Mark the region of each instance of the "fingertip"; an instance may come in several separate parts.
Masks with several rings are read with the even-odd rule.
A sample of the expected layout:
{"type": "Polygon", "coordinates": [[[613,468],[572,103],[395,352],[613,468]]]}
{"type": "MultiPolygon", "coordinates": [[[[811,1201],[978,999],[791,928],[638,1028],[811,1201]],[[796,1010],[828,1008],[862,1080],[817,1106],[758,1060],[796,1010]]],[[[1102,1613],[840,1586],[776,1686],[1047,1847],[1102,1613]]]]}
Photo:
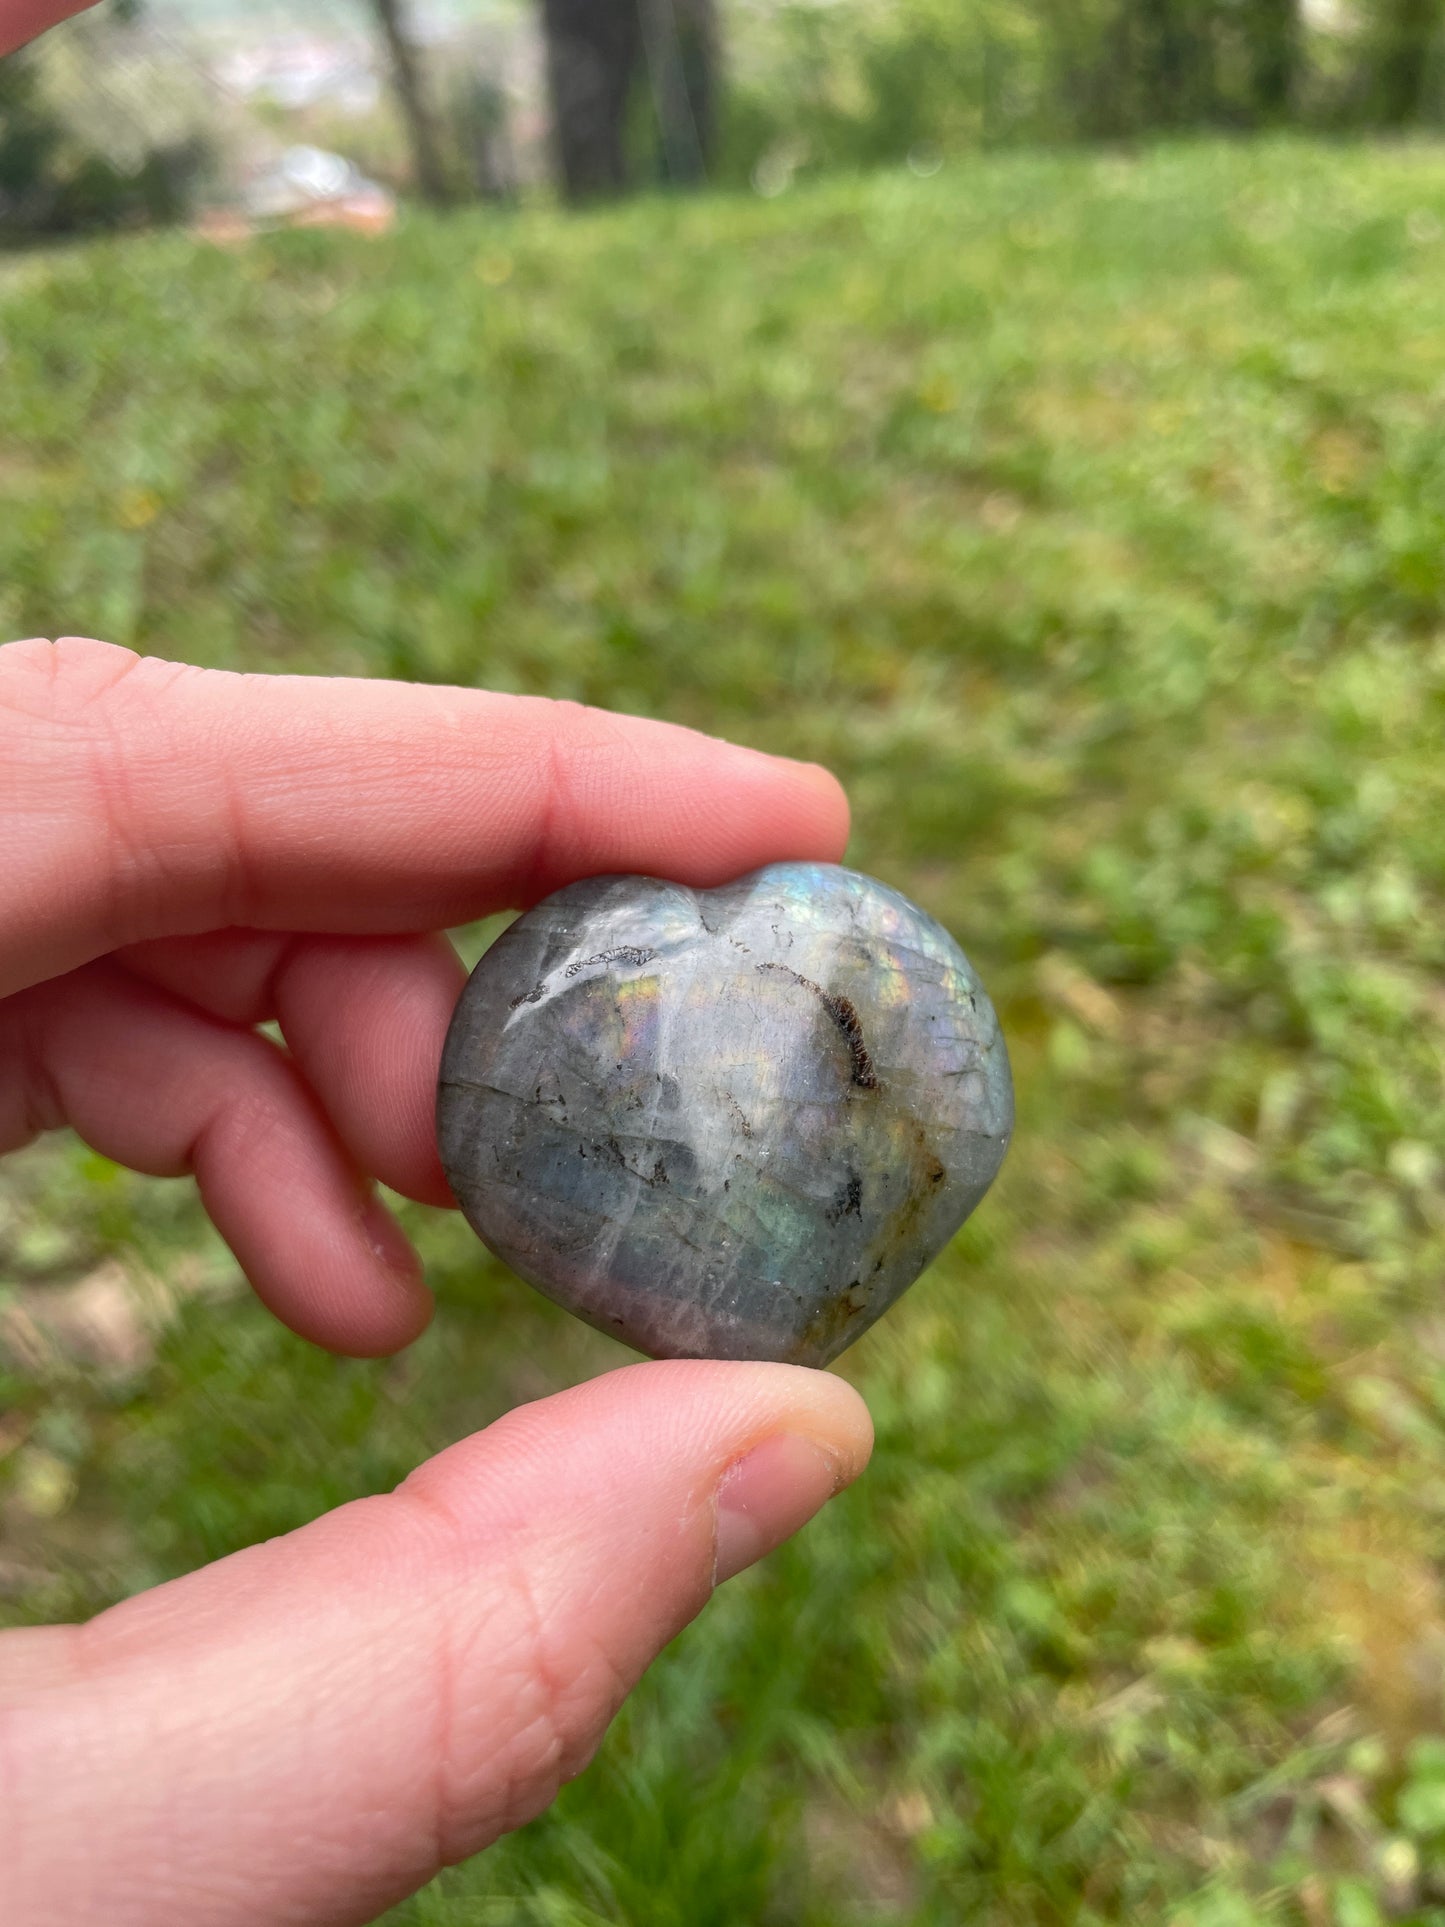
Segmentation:
{"type": "Polygon", "coordinates": [[[321,1264],[307,1264],[305,1254],[285,1250],[254,1253],[246,1247],[253,1242],[237,1231],[226,1233],[259,1300],[298,1336],[338,1356],[362,1360],[389,1357],[405,1349],[425,1331],[435,1311],[434,1301],[424,1282],[420,1260],[394,1221],[380,1237],[372,1228],[371,1207],[361,1217],[361,1231],[350,1254],[333,1248],[321,1264]]]}
{"type": "Polygon", "coordinates": [[[437,1152],[434,1116],[437,1070],[444,1038],[467,973],[444,935],[398,938],[305,938],[294,941],[276,984],[276,1008],[289,1048],[356,1163],[394,1190],[416,1201],[444,1208],[456,1206],[437,1152]]]}
{"type": "MultiPolygon", "coordinates": [[[[747,1411],[746,1435],[750,1445],[765,1436],[786,1435],[804,1438],[832,1461],[836,1469],[838,1490],[853,1481],[866,1468],[873,1446],[873,1424],[866,1404],[856,1388],[832,1371],[789,1364],[765,1362],[700,1362],[662,1368],[722,1375],[719,1386],[747,1411]]],[[[696,1389],[679,1385],[680,1394],[696,1399],[696,1389]]]]}
{"type": "Polygon", "coordinates": [[[781,1545],[862,1473],[872,1452],[873,1426],[865,1403],[853,1386],[827,1372],[794,1366],[743,1366],[756,1375],[761,1417],[768,1418],[763,1434],[725,1469],[716,1489],[712,1584],[721,1584],[781,1545]]]}
{"type": "Polygon", "coordinates": [[[712,1583],[717,1586],[759,1560],[806,1524],[839,1490],[838,1467],[832,1456],[804,1437],[785,1433],[769,1438],[739,1461],[724,1477],[717,1494],[712,1583]]]}
{"type": "MultiPolygon", "coordinates": [[[[696,1498],[708,1501],[727,1471],[766,1439],[785,1435],[803,1438],[832,1462],[839,1491],[864,1470],[872,1450],[874,1428],[866,1405],[854,1387],[833,1372],[783,1363],[692,1359],[641,1361],[601,1375],[564,1394],[514,1409],[493,1433],[506,1439],[514,1463],[548,1484],[558,1477],[564,1458],[575,1457],[579,1478],[596,1479],[599,1442],[607,1440],[607,1482],[618,1494],[656,1480],[662,1471],[689,1484],[696,1498]]],[[[473,1448],[465,1441],[427,1467],[427,1476],[463,1464],[473,1448]]]]}
{"type": "Polygon", "coordinates": [[[718,742],[727,766],[719,771],[718,799],[728,795],[731,830],[751,868],[768,861],[796,860],[839,861],[846,847],[850,826],[850,806],[840,780],[824,766],[755,749],[718,742]]]}
{"type": "Polygon", "coordinates": [[[874,1443],[874,1428],[869,1410],[860,1392],[851,1383],[831,1372],[791,1366],[792,1371],[804,1372],[811,1381],[807,1396],[810,1413],[816,1417],[817,1431],[812,1436],[834,1459],[840,1490],[860,1476],[870,1461],[874,1443]]]}
{"type": "Polygon", "coordinates": [[[377,1276],[370,1298],[370,1315],[356,1335],[362,1344],[342,1347],[355,1357],[389,1356],[414,1342],[430,1324],[436,1304],[425,1283],[421,1258],[395,1218],[377,1196],[369,1197],[360,1216],[363,1234],[375,1255],[377,1276]]]}
{"type": "Polygon", "coordinates": [[[334,1353],[359,1359],[389,1356],[412,1342],[428,1324],[433,1309],[419,1256],[297,1085],[293,1093],[268,1065],[270,1089],[257,1101],[223,1110],[197,1141],[192,1165],[204,1205],[261,1301],[297,1335],[334,1353]]]}
{"type": "Polygon", "coordinates": [[[851,809],[847,793],[838,777],[824,765],[808,762],[790,762],[789,767],[799,794],[799,822],[806,822],[811,848],[805,853],[827,861],[841,861],[847,846],[851,825],[851,809]]]}
{"type": "Polygon", "coordinates": [[[390,1358],[406,1349],[420,1337],[430,1324],[435,1307],[429,1293],[422,1292],[379,1296],[367,1307],[359,1304],[349,1308],[344,1324],[334,1334],[329,1325],[313,1333],[301,1333],[313,1343],[337,1356],[362,1361],[390,1358]]]}

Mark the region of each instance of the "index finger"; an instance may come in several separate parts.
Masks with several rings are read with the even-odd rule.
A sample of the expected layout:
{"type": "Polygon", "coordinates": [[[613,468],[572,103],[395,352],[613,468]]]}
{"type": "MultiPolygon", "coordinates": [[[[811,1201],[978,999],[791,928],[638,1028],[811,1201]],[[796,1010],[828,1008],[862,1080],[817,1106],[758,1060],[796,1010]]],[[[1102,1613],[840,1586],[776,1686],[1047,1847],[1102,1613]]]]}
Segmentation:
{"type": "Polygon", "coordinates": [[[0,647],[0,813],[7,825],[7,861],[0,879],[0,996],[130,942],[228,927],[380,934],[445,927],[532,901],[581,874],[642,871],[705,887],[778,858],[838,858],[847,838],[847,805],[837,781],[822,769],[733,746],[684,728],[545,699],[365,680],[231,674],[144,658],[103,643],[71,638],[0,647]]]}
{"type": "Polygon", "coordinates": [[[56,23],[86,9],[95,0],[0,0],[0,58],[14,50],[56,23]]]}

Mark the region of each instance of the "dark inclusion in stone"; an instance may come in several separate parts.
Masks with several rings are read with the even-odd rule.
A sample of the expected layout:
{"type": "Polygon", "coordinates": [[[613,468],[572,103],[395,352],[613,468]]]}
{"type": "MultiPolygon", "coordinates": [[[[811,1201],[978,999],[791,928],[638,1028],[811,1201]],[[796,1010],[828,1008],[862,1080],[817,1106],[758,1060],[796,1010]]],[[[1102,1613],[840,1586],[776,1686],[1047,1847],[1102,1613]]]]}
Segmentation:
{"type": "Polygon", "coordinates": [[[514,923],[482,958],[459,1002],[442,1059],[438,1114],[441,1153],[451,1187],[480,1238],[516,1271],[580,1317],[651,1355],[775,1359],[821,1366],[853,1342],[907,1288],[973,1211],[999,1169],[1013,1124],[1011,1076],[997,1018],[973,968],[947,931],[888,886],[837,866],[784,862],[707,892],[638,876],[594,878],[562,889],[514,923]]]}

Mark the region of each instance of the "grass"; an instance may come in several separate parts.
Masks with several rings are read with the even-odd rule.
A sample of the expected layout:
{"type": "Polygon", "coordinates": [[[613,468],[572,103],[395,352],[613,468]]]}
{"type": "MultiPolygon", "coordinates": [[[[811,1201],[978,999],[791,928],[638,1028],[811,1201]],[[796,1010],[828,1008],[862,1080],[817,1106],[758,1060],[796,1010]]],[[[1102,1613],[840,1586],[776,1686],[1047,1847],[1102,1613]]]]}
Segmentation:
{"type": "MultiPolygon", "coordinates": [[[[766,205],[719,198],[594,216],[410,220],[390,239],[282,235],[229,255],[165,237],[7,265],[0,284],[0,632],[87,631],[200,662],[472,681],[662,714],[837,766],[857,806],[852,861],[904,887],[954,928],[997,995],[1019,1077],[1019,1133],[998,1191],[911,1296],[841,1364],[873,1406],[880,1444],[870,1477],[768,1565],[731,1586],[655,1668],[589,1772],[544,1819],[396,1912],[409,1925],[865,1927],[1159,1920],[1187,1927],[1445,1922],[1445,1318],[1445,992],[1445,154],[1282,145],[1000,161],[825,187],[766,205]]],[[[441,1304],[435,1328],[407,1357],[377,1366],[330,1361],[279,1331],[248,1301],[185,1187],[143,1183],[75,1147],[44,1145],[8,1165],[0,1212],[5,1288],[32,1296],[109,1265],[170,1285],[176,1308],[156,1348],[107,1373],[36,1355],[0,1379],[1,1608],[9,1620],[78,1613],[390,1482],[441,1442],[622,1355],[500,1272],[456,1223],[412,1212],[441,1304]]]]}

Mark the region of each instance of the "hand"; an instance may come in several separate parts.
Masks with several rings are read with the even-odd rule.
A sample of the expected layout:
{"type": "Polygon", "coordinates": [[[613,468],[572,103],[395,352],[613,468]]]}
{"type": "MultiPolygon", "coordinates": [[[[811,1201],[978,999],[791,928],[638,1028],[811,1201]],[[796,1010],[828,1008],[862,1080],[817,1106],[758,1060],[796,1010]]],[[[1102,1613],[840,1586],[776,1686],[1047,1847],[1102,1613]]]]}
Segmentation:
{"type": "MultiPolygon", "coordinates": [[[[294,1330],[341,1351],[383,1353],[417,1335],[429,1308],[415,1256],[370,1189],[376,1177],[413,1199],[449,1203],[431,1127],[435,1065],[461,973],[439,930],[599,871],[647,871],[706,886],[774,858],[841,855],[847,806],[827,774],[660,725],[532,699],[370,682],[220,675],[70,639],[0,648],[0,1153],[66,1123],[104,1154],[154,1175],[194,1174],[207,1208],[262,1297],[294,1330]],[[285,1053],[255,1028],[278,1020],[285,1053]]],[[[84,1627],[15,1632],[0,1641],[0,1919],[146,1927],[365,1922],[447,1865],[535,1815],[587,1760],[625,1692],[718,1582],[767,1551],[862,1469],[871,1439],[862,1402],[837,1378],[780,1365],[639,1364],[519,1411],[425,1465],[400,1488],[122,1604],[84,1627]]]]}
{"type": "Polygon", "coordinates": [[[0,0],[0,58],[18,48],[50,26],[95,4],[95,0],[0,0]]]}

